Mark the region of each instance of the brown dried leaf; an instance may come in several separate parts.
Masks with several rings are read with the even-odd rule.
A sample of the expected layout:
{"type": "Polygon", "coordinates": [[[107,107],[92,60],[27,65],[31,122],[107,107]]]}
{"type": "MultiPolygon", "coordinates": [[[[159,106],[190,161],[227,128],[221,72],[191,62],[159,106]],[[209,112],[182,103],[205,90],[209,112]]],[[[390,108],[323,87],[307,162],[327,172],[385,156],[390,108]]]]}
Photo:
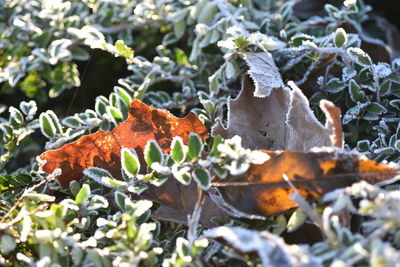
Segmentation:
{"type": "Polygon", "coordinates": [[[324,112],[327,117],[328,124],[324,126],[316,119],[311,110],[307,99],[301,91],[294,83],[290,83],[292,90],[286,87],[273,89],[268,97],[262,99],[253,97],[253,93],[255,89],[253,81],[248,77],[244,77],[242,84],[242,91],[236,99],[229,101],[228,108],[228,125],[225,129],[219,121],[212,129],[212,135],[220,135],[225,138],[230,138],[236,135],[242,136],[242,143],[244,147],[252,149],[294,150],[307,151],[313,147],[332,146],[331,135],[334,135],[332,125],[336,126],[340,125],[340,116],[330,117],[333,113],[329,112],[324,112]]]}
{"type": "MultiPolygon", "coordinates": [[[[140,101],[132,101],[128,119],[115,127],[111,132],[99,131],[93,134],[85,136],[74,142],[66,145],[60,149],[47,151],[40,155],[40,168],[47,173],[52,173],[57,167],[63,171],[57,178],[61,186],[66,188],[71,180],[79,180],[83,175],[83,170],[90,167],[99,167],[107,170],[116,178],[121,179],[121,165],[120,152],[123,147],[135,149],[141,162],[142,172],[144,172],[146,165],[144,161],[143,151],[146,144],[149,140],[156,140],[165,153],[169,152],[173,137],[180,136],[186,144],[190,133],[195,131],[204,141],[207,136],[207,129],[194,113],[189,113],[185,118],[178,118],[165,110],[159,110],[148,106],[140,101]]],[[[139,197],[151,200],[161,202],[162,206],[157,210],[155,217],[170,221],[187,222],[187,215],[192,213],[197,199],[197,188],[195,182],[186,187],[172,178],[159,187],[151,186],[139,197]]],[[[210,219],[214,217],[222,217],[226,216],[206,195],[204,209],[200,220],[204,226],[212,226],[210,219]]]]}
{"type": "Polygon", "coordinates": [[[358,154],[335,149],[329,149],[316,152],[282,151],[265,151],[271,158],[263,164],[252,166],[244,176],[212,183],[219,188],[226,202],[241,211],[252,214],[265,215],[271,215],[283,212],[298,205],[290,197],[294,192],[292,187],[282,178],[286,174],[288,178],[302,196],[309,201],[316,200],[326,193],[338,188],[343,188],[361,180],[365,180],[371,183],[377,183],[394,177],[399,174],[399,167],[376,163],[358,154]]]}
{"type": "Polygon", "coordinates": [[[277,67],[272,57],[269,53],[255,53],[247,52],[242,54],[247,63],[249,67],[248,73],[253,80],[255,85],[254,96],[262,98],[269,96],[274,89],[279,88],[283,88],[284,86],[281,76],[277,67]]]}
{"type": "Polygon", "coordinates": [[[158,110],[147,105],[135,99],[131,104],[129,115],[127,120],[119,124],[110,132],[100,130],[93,134],[84,136],[72,143],[65,145],[59,149],[46,151],[39,156],[40,162],[40,168],[47,173],[51,173],[57,168],[61,169],[62,173],[57,179],[62,187],[66,188],[71,180],[79,180],[83,175],[83,170],[90,167],[98,167],[108,170],[115,178],[121,178],[121,171],[120,152],[123,147],[135,149],[141,161],[142,171],[145,167],[143,152],[146,143],[150,140],[156,140],[165,153],[169,152],[173,137],[180,136],[186,143],[190,132],[196,132],[204,141],[207,136],[207,129],[197,117],[194,113],[189,113],[185,118],[178,118],[165,110],[158,110]]]}

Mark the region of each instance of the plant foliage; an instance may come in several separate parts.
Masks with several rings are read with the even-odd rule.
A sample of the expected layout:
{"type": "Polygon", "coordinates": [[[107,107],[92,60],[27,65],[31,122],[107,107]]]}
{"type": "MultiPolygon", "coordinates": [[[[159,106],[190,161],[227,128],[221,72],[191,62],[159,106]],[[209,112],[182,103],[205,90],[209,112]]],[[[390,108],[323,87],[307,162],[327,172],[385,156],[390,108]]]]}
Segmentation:
{"type": "MultiPolygon", "coordinates": [[[[236,0],[172,0],[120,1],[98,0],[5,0],[0,2],[0,95],[24,96],[16,106],[0,105],[0,266],[203,266],[206,261],[212,265],[319,266],[397,266],[400,258],[399,246],[400,214],[398,206],[400,192],[397,184],[372,184],[362,181],[326,194],[315,203],[310,204],[292,182],[292,177],[284,178],[298,208],[266,217],[246,213],[226,203],[223,216],[213,208],[221,199],[216,192],[213,200],[206,194],[213,190],[213,182],[233,177],[238,181],[256,164],[264,163],[270,156],[246,145],[246,131],[252,139],[257,128],[235,128],[243,137],[225,138],[192,132],[186,137],[172,136],[167,145],[149,139],[140,150],[129,147],[119,148],[118,177],[107,169],[91,166],[83,171],[83,179],[71,179],[61,187],[56,177],[72,175],[55,168],[50,174],[42,171],[41,153],[62,147],[86,135],[114,129],[128,118],[132,101],[139,100],[157,109],[166,109],[180,115],[193,111],[210,134],[217,124],[229,132],[231,123],[255,118],[260,125],[286,123],[294,144],[301,145],[307,135],[301,132],[302,121],[292,122],[299,114],[289,108],[278,114],[280,119],[252,116],[275,96],[276,88],[288,93],[287,83],[293,88],[291,96],[313,110],[305,115],[326,122],[326,128],[312,118],[312,125],[325,133],[330,126],[329,116],[318,108],[321,99],[329,100],[341,109],[345,149],[377,161],[400,162],[400,65],[397,28],[375,14],[363,0],[347,0],[337,5],[321,5],[320,1],[236,0]],[[78,108],[79,112],[71,115],[66,105],[49,109],[49,103],[56,98],[69,103],[74,100],[65,98],[68,92],[79,88],[85,77],[79,66],[82,62],[88,65],[95,51],[101,51],[125,60],[129,74],[108,90],[108,95],[97,95],[91,106],[78,108]],[[173,179],[180,194],[170,201],[157,192],[173,179]],[[248,81],[252,81],[251,97],[257,97],[254,106],[245,106],[243,89],[248,81]],[[294,238],[291,233],[306,233],[311,224],[316,240],[294,238]],[[164,207],[167,200],[183,207],[175,210],[164,207]]],[[[264,138],[268,133],[258,131],[264,138]]]]}

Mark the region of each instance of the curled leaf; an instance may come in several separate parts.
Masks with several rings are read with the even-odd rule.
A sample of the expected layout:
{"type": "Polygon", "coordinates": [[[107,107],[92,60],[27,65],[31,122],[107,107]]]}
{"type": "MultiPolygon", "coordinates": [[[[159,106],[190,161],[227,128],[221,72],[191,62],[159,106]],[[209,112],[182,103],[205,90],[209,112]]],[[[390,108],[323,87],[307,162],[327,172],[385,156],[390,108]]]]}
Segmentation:
{"type": "Polygon", "coordinates": [[[242,90],[237,98],[229,102],[228,111],[228,125],[225,129],[220,122],[212,128],[212,135],[220,135],[225,138],[230,138],[236,135],[242,136],[242,143],[244,147],[254,149],[267,149],[307,151],[314,147],[333,146],[331,135],[337,135],[332,129],[341,129],[340,122],[340,111],[331,109],[323,108],[328,123],[324,126],[316,119],[309,106],[308,100],[298,87],[293,83],[288,83],[293,89],[285,88],[277,88],[272,91],[268,97],[262,99],[253,97],[254,87],[253,81],[249,77],[245,77],[242,84],[242,90]]]}

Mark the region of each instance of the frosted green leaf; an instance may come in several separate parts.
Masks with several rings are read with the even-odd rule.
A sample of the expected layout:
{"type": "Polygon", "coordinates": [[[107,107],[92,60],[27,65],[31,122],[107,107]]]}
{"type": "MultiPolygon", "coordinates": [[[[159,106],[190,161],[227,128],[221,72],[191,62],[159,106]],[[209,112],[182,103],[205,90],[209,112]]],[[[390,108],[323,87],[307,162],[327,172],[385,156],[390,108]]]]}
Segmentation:
{"type": "Polygon", "coordinates": [[[46,195],[48,194],[44,194],[32,192],[27,194],[26,193],[26,197],[34,201],[43,202],[51,202],[55,201],[56,198],[54,196],[46,195]]]}
{"type": "Polygon", "coordinates": [[[17,109],[13,107],[10,107],[9,110],[10,115],[9,120],[12,126],[16,128],[17,128],[21,127],[24,121],[24,118],[21,112],[17,109]]]}
{"type": "Polygon", "coordinates": [[[214,18],[216,13],[218,12],[218,8],[215,2],[211,1],[210,2],[204,1],[208,3],[200,10],[200,11],[197,19],[199,24],[210,24],[214,18]]]}
{"type": "Polygon", "coordinates": [[[346,44],[348,40],[347,35],[344,29],[342,28],[338,28],[335,33],[334,36],[334,42],[336,47],[341,47],[346,44]]]}
{"type": "Polygon", "coordinates": [[[357,63],[363,66],[370,66],[372,65],[372,61],[369,55],[362,50],[361,48],[352,47],[347,50],[347,53],[351,59],[355,61],[357,63]]]}
{"type": "Polygon", "coordinates": [[[89,185],[85,184],[84,184],[77,195],[76,195],[75,199],[75,203],[79,206],[80,206],[87,201],[91,193],[91,191],[89,185]]]}
{"type": "Polygon", "coordinates": [[[211,176],[208,170],[200,168],[198,168],[192,172],[192,175],[194,179],[197,183],[199,187],[205,190],[209,189],[211,182],[211,176]]]}
{"type": "Polygon", "coordinates": [[[123,42],[125,41],[119,40],[118,39],[115,43],[115,46],[119,54],[124,57],[129,59],[133,57],[134,51],[123,42]]]}
{"type": "Polygon", "coordinates": [[[140,162],[136,153],[134,149],[123,148],[121,151],[121,165],[124,172],[128,177],[135,177],[138,173],[140,169],[140,162]]]}
{"type": "Polygon", "coordinates": [[[118,191],[116,191],[114,195],[115,199],[115,200],[117,204],[120,208],[121,210],[125,210],[125,200],[127,199],[127,195],[124,194],[118,191]]]}
{"type": "Polygon", "coordinates": [[[47,113],[41,113],[41,116],[40,114],[39,118],[40,127],[42,134],[49,138],[52,138],[56,136],[57,131],[52,120],[47,113]]]}
{"type": "Polygon", "coordinates": [[[351,98],[355,103],[360,102],[364,102],[366,97],[366,96],[362,89],[361,88],[353,78],[349,83],[349,93],[351,98]]]}
{"type": "Polygon", "coordinates": [[[23,112],[26,117],[27,115],[27,120],[28,120],[32,119],[35,114],[36,114],[37,110],[37,105],[35,101],[33,100],[32,100],[28,102],[22,101],[19,106],[22,112],[23,112]]]}
{"type": "Polygon", "coordinates": [[[171,145],[171,158],[172,158],[174,162],[180,163],[184,161],[186,156],[186,147],[183,143],[183,141],[181,137],[177,136],[173,138],[171,145]]]}
{"type": "Polygon", "coordinates": [[[211,75],[208,79],[209,83],[209,88],[210,92],[215,93],[215,94],[218,93],[219,89],[219,85],[217,79],[216,74],[211,75]]]}
{"type": "Polygon", "coordinates": [[[75,180],[74,180],[70,182],[69,187],[70,190],[73,195],[76,196],[79,192],[81,188],[80,183],[75,180]]]}
{"type": "Polygon", "coordinates": [[[97,96],[96,99],[95,105],[95,109],[96,113],[100,116],[104,116],[102,115],[107,112],[106,109],[106,108],[109,104],[109,103],[108,99],[103,96],[97,96]]]}
{"type": "Polygon", "coordinates": [[[185,185],[189,185],[191,181],[190,169],[191,168],[187,166],[183,167],[178,165],[179,164],[174,164],[171,169],[172,174],[174,177],[176,179],[181,183],[185,185]]]}
{"type": "Polygon", "coordinates": [[[112,106],[107,106],[106,109],[107,113],[110,117],[112,121],[116,123],[123,120],[123,115],[121,111],[117,108],[112,106]]]}
{"type": "Polygon", "coordinates": [[[153,140],[151,140],[147,142],[147,143],[144,150],[144,156],[147,166],[151,167],[152,164],[156,162],[159,163],[161,163],[163,155],[163,153],[157,142],[153,140]]]}
{"type": "Polygon", "coordinates": [[[195,133],[191,132],[189,136],[188,149],[188,158],[190,159],[194,159],[198,158],[203,150],[204,146],[202,141],[199,136],[195,133]]]}

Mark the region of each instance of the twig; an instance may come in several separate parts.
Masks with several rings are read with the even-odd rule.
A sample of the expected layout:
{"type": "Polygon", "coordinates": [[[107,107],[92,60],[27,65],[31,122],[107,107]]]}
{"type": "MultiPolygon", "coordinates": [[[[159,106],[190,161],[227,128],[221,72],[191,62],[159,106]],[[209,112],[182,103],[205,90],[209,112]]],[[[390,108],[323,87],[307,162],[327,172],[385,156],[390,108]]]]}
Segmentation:
{"type": "Polygon", "coordinates": [[[9,228],[20,221],[25,217],[27,216],[31,216],[37,213],[38,212],[43,210],[48,207],[48,203],[45,203],[41,205],[36,209],[32,211],[27,213],[27,214],[21,216],[19,215],[9,222],[7,223],[0,223],[0,231],[3,231],[9,228]]]}
{"type": "Polygon", "coordinates": [[[195,205],[192,215],[188,215],[188,227],[189,227],[187,235],[189,243],[189,246],[192,246],[194,241],[197,239],[197,230],[200,218],[202,207],[205,199],[204,198],[204,193],[202,189],[198,189],[198,198],[195,205]]]}
{"type": "Polygon", "coordinates": [[[0,225],[3,225],[6,220],[10,217],[12,213],[18,206],[27,195],[42,185],[54,179],[55,177],[60,175],[61,171],[60,169],[56,169],[53,173],[47,176],[47,178],[41,181],[30,188],[26,189],[24,192],[18,199],[15,203],[10,209],[3,217],[0,221],[0,225]]]}

